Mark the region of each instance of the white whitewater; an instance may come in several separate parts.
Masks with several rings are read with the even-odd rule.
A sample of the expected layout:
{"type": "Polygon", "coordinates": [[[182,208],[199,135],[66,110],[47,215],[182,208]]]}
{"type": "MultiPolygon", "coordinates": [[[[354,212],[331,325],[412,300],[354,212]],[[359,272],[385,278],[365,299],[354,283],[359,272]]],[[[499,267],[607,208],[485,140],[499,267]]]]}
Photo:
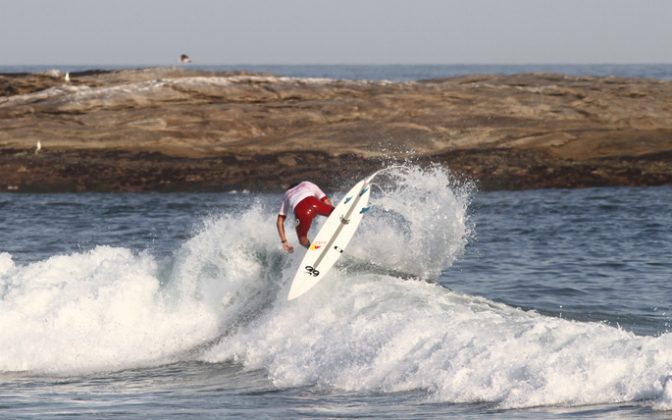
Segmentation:
{"type": "MultiPolygon", "coordinates": [[[[313,386],[326,390],[369,392],[425,391],[430,402],[496,402],[502,407],[599,404],[647,400],[655,409],[672,409],[672,335],[641,336],[603,324],[564,320],[457,293],[442,285],[335,267],[328,278],[299,300],[286,303],[287,289],[300,255],[286,255],[279,249],[274,222],[277,206],[260,202],[241,212],[213,217],[167,261],[160,261],[147,252],[136,254],[127,249],[100,246],[85,252],[56,256],[32,264],[16,265],[9,254],[0,254],[0,371],[26,371],[58,374],[105,371],[188,360],[215,362],[233,361],[250,370],[261,369],[278,388],[313,386]]],[[[458,186],[444,169],[408,167],[391,169],[373,184],[370,212],[347,250],[355,257],[428,278],[450,277],[451,266],[464,252],[473,229],[468,216],[471,188],[458,186]]]]}

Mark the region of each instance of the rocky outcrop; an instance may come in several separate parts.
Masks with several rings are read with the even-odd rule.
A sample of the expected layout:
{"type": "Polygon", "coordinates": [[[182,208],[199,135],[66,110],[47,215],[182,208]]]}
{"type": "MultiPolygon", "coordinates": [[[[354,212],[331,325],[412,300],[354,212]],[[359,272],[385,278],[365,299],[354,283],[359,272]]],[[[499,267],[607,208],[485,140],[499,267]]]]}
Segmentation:
{"type": "Polygon", "coordinates": [[[482,189],[597,186],[606,185],[658,185],[672,182],[672,82],[640,79],[577,77],[549,74],[525,74],[509,76],[475,76],[415,82],[376,82],[286,78],[260,74],[207,73],[174,69],[145,69],[71,74],[69,84],[57,75],[0,75],[0,190],[25,191],[207,191],[246,188],[277,190],[298,179],[310,178],[328,187],[342,185],[343,176],[359,176],[391,162],[409,160],[422,164],[437,163],[447,166],[461,176],[476,180],[482,189]],[[42,150],[34,153],[39,140],[42,150]]]}

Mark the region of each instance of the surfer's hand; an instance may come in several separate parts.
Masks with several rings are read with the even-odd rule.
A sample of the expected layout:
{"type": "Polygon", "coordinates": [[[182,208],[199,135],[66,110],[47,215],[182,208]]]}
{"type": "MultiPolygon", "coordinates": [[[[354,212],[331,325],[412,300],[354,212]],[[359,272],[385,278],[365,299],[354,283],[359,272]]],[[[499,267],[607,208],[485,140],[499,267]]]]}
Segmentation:
{"type": "Polygon", "coordinates": [[[287,242],[283,242],[285,243],[282,243],[283,250],[289,253],[292,253],[294,250],[293,246],[287,242]]]}

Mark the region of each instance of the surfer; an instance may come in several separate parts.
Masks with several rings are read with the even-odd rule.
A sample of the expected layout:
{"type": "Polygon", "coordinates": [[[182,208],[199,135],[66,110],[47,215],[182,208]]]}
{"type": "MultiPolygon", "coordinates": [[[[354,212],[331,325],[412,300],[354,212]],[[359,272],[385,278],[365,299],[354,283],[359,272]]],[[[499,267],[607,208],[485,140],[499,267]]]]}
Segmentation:
{"type": "Polygon", "coordinates": [[[282,244],[283,250],[290,253],[293,252],[293,247],[288,241],[285,234],[284,223],[288,213],[291,209],[296,218],[296,231],[298,239],[301,245],[307,248],[311,245],[307,237],[308,232],[312,222],[316,215],[329,216],[334,208],[327,196],[318,186],[308,180],[292,185],[284,194],[282,203],[277,218],[277,228],[282,244]]]}

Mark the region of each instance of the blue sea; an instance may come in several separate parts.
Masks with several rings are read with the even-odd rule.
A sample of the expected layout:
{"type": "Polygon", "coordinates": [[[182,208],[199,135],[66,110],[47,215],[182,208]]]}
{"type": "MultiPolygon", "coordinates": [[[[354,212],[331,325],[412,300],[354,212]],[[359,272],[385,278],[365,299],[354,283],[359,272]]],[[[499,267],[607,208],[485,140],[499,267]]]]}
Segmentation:
{"type": "MultiPolygon", "coordinates": [[[[444,167],[390,167],[373,180],[371,207],[341,262],[311,291],[291,303],[285,298],[303,252],[283,253],[274,224],[281,195],[242,191],[218,194],[0,194],[0,418],[126,418],[467,418],[528,419],[551,418],[670,418],[672,397],[672,187],[482,192],[444,167]]],[[[337,202],[356,180],[355,176],[328,194],[337,202]]]]}

